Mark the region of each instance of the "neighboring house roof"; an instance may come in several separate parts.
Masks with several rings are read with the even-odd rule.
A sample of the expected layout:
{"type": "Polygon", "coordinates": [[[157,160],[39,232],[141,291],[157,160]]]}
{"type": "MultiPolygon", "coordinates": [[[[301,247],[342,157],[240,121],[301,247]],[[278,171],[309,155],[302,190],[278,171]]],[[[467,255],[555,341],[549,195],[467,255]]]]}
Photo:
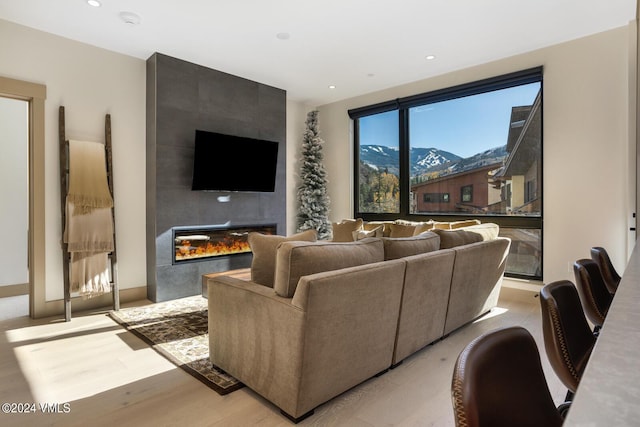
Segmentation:
{"type": "Polygon", "coordinates": [[[541,91],[539,91],[532,106],[526,107],[514,107],[512,113],[511,124],[507,146],[507,150],[509,154],[502,169],[493,176],[497,179],[502,178],[507,178],[516,175],[524,175],[527,170],[529,170],[534,160],[540,158],[541,140],[541,128],[540,124],[541,116],[541,91]],[[528,113],[523,122],[522,116],[528,109],[528,113]]]}

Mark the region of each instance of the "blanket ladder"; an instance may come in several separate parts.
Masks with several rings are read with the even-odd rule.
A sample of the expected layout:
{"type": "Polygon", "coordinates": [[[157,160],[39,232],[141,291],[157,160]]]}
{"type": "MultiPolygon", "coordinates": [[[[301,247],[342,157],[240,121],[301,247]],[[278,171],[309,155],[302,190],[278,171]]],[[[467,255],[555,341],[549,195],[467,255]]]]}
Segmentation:
{"type": "MultiPolygon", "coordinates": [[[[60,193],[61,205],[62,230],[63,234],[66,226],[66,198],[69,186],[69,142],[66,138],[65,131],[65,110],[64,106],[59,106],[59,140],[60,162],[60,175],[61,189],[60,193]]],[[[63,262],[64,299],[65,321],[71,321],[71,295],[70,272],[70,254],[68,250],[68,244],[61,238],[63,262]]],[[[114,220],[113,251],[108,254],[111,268],[111,291],[113,298],[113,309],[117,311],[120,307],[118,283],[116,241],[114,208],[111,208],[113,221],[114,220]]],[[[105,140],[107,181],[112,199],[114,195],[113,184],[112,159],[111,126],[111,118],[110,114],[106,114],[105,121],[105,140]]]]}

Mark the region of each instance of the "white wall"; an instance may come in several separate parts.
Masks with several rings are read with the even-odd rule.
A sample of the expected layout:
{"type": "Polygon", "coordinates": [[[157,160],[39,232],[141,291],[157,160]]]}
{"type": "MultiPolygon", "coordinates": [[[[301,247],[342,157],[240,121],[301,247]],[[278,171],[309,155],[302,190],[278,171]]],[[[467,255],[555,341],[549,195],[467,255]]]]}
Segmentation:
{"type": "Polygon", "coordinates": [[[324,134],[330,197],[332,201],[331,221],[353,217],[352,174],[352,146],[351,123],[346,110],[397,98],[461,84],[542,65],[544,69],[543,115],[544,255],[544,282],[564,279],[575,280],[568,268],[570,262],[589,256],[589,248],[597,245],[606,247],[620,272],[626,264],[628,240],[634,238],[628,231],[628,217],[636,207],[629,187],[635,187],[635,163],[627,161],[630,149],[635,146],[635,132],[632,136],[630,129],[635,129],[635,118],[630,121],[630,73],[635,72],[635,65],[630,66],[630,32],[636,31],[634,26],[625,27],[452,73],[319,107],[324,134]]]}
{"type": "Polygon", "coordinates": [[[58,106],[64,106],[66,111],[66,137],[72,138],[104,141],[105,114],[110,113],[112,120],[113,160],[116,228],[120,289],[146,286],[145,233],[145,61],[118,54],[0,20],[0,67],[1,76],[47,85],[47,96],[45,107],[45,189],[46,301],[63,298],[62,271],[60,193],[58,141],[58,106]]]}

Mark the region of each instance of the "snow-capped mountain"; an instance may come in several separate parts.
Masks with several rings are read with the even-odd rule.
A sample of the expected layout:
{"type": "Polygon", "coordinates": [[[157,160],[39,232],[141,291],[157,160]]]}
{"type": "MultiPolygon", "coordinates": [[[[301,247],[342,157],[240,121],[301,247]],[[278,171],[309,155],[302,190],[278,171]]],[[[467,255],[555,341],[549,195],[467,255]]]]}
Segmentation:
{"type": "MultiPolygon", "coordinates": [[[[464,158],[449,152],[435,148],[410,148],[410,172],[412,178],[429,172],[440,171],[446,174],[460,172],[488,164],[500,162],[507,157],[506,145],[481,152],[468,158],[464,158]]],[[[378,145],[361,145],[360,150],[360,161],[377,170],[384,170],[397,175],[399,171],[399,161],[398,148],[378,145]]]]}

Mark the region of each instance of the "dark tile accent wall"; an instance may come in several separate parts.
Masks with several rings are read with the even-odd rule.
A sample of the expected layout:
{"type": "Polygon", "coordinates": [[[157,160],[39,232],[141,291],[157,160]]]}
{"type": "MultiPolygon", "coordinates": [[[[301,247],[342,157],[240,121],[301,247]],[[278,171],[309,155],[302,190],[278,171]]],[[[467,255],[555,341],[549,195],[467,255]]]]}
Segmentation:
{"type": "Polygon", "coordinates": [[[176,226],[184,226],[277,224],[277,232],[283,235],[286,229],[286,91],[160,54],[156,53],[147,60],[147,106],[146,117],[147,139],[146,165],[147,257],[147,293],[150,300],[158,302],[201,293],[201,276],[208,273],[250,266],[251,254],[236,255],[213,260],[173,265],[172,260],[173,243],[171,229],[176,226]],[[194,138],[196,129],[279,142],[278,163],[275,193],[247,193],[195,192],[191,190],[194,138]],[[229,202],[220,202],[217,197],[231,194],[229,202]]]}

